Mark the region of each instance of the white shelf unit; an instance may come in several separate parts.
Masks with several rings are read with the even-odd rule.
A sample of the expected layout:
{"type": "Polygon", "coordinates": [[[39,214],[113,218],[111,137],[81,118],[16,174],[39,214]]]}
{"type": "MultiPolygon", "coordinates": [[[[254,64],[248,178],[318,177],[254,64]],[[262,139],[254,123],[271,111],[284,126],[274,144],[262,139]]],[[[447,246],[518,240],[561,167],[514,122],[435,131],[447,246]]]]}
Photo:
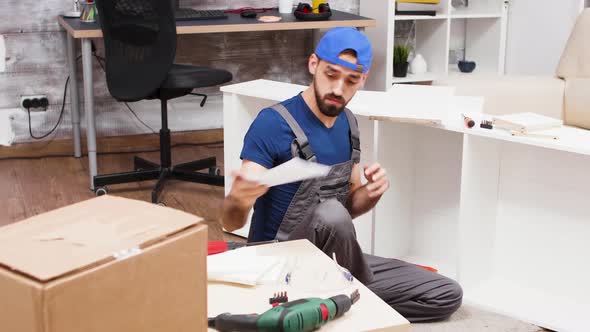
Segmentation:
{"type": "Polygon", "coordinates": [[[456,9],[451,6],[451,0],[441,0],[436,7],[437,16],[422,16],[416,15],[408,16],[395,14],[395,0],[360,0],[360,14],[377,20],[377,27],[364,30],[374,46],[375,59],[366,87],[370,90],[387,91],[393,84],[404,83],[425,82],[435,80],[439,77],[443,77],[455,71],[457,64],[449,64],[449,56],[450,50],[464,50],[467,60],[476,61],[476,68],[472,74],[483,73],[503,73],[506,41],[506,5],[504,0],[469,0],[469,7],[462,9],[456,9]],[[404,78],[393,77],[393,51],[396,22],[415,21],[415,45],[414,54],[421,54],[427,62],[428,68],[428,73],[420,75],[409,75],[404,78]]]}

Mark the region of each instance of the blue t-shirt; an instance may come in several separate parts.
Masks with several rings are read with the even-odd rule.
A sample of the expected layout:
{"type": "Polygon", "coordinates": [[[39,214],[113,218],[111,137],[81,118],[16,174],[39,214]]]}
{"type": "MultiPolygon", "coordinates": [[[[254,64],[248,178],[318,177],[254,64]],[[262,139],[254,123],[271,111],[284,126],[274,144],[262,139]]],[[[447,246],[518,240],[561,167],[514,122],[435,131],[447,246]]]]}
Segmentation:
{"type": "MultiPolygon", "coordinates": [[[[327,128],[310,109],[300,94],[299,94],[281,103],[291,114],[305,133],[316,156],[318,163],[326,165],[334,165],[350,160],[351,152],[348,121],[344,112],[339,115],[333,127],[327,128]]],[[[257,163],[269,169],[284,163],[292,158],[291,145],[295,136],[287,123],[278,112],[270,108],[266,108],[261,111],[251,125],[244,139],[244,145],[240,157],[257,163]]],[[[254,206],[254,226],[249,241],[254,242],[270,240],[274,238],[288,207],[299,187],[301,182],[297,182],[278,186],[271,187],[268,192],[257,200],[254,206]]]]}

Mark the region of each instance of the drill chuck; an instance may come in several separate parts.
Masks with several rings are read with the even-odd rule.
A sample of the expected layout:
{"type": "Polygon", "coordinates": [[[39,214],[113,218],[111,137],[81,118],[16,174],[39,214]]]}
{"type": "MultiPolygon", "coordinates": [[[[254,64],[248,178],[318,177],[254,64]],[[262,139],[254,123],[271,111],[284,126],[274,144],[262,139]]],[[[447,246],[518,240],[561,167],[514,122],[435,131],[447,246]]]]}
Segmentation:
{"type": "Polygon", "coordinates": [[[349,297],[345,295],[339,295],[335,296],[328,298],[333,301],[336,306],[336,314],[335,318],[341,317],[341,316],[351,308],[352,304],[350,297],[349,297]]]}

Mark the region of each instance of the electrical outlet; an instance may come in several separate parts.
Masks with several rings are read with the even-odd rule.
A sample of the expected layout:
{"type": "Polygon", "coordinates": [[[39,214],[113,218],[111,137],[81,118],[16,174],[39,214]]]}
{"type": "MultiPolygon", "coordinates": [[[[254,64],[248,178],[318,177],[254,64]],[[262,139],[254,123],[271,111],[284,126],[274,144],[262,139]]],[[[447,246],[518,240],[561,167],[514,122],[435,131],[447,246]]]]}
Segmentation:
{"type": "Polygon", "coordinates": [[[49,103],[48,99],[46,95],[22,95],[21,98],[20,106],[25,109],[29,109],[32,111],[46,111],[49,103]]]}

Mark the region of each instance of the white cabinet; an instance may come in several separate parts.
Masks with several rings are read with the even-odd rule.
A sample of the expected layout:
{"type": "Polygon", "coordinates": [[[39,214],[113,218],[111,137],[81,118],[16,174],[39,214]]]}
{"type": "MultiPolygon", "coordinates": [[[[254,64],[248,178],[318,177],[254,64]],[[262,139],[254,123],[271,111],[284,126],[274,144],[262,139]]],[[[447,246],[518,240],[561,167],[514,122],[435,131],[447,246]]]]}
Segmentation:
{"type": "Polygon", "coordinates": [[[436,16],[415,16],[395,15],[395,0],[360,0],[360,15],[377,19],[377,27],[365,30],[373,45],[375,53],[375,59],[366,89],[385,91],[394,83],[420,82],[434,80],[442,76],[458,73],[457,65],[449,56],[449,52],[462,54],[465,52],[467,60],[476,61],[475,73],[503,73],[506,41],[506,7],[505,0],[469,0],[469,6],[455,9],[451,4],[451,0],[440,0],[436,16]],[[408,21],[414,22],[415,44],[414,53],[422,54],[428,65],[428,73],[419,75],[410,74],[403,78],[393,77],[393,53],[395,30],[408,21]]]}

